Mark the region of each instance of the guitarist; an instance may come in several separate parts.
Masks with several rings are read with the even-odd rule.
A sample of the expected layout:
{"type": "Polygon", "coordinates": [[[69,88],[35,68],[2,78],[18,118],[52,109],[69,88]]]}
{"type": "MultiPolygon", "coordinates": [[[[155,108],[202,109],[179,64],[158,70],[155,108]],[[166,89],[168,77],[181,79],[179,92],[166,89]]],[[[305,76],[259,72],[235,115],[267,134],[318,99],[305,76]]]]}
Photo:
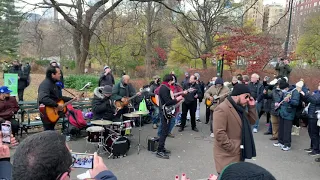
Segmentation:
{"type": "MultiPolygon", "coordinates": [[[[72,100],[72,98],[67,97],[63,96],[60,94],[58,86],[57,87],[56,82],[60,81],[61,73],[60,68],[56,66],[49,66],[47,70],[46,71],[46,77],[42,82],[39,87],[38,92],[38,105],[42,104],[46,106],[52,107],[56,107],[59,111],[63,111],[63,106],[57,104],[57,101],[62,99],[62,100],[66,102],[72,100]]],[[[48,120],[46,118],[41,112],[40,115],[44,128],[44,130],[54,130],[55,124],[56,123],[52,123],[48,120]]]]}
{"type": "MultiPolygon", "coordinates": [[[[178,101],[182,100],[183,98],[181,95],[176,98],[173,97],[173,92],[170,87],[174,84],[174,78],[172,75],[168,74],[164,76],[162,85],[160,86],[159,93],[159,106],[162,107],[163,105],[170,106],[174,105],[178,103],[178,101]]],[[[161,122],[161,127],[159,143],[158,149],[156,155],[159,158],[165,159],[169,159],[169,157],[170,151],[166,150],[164,146],[165,146],[165,142],[169,132],[169,123],[164,116],[162,110],[161,112],[160,110],[159,115],[161,122]]]]}
{"type": "Polygon", "coordinates": [[[214,137],[213,130],[213,124],[212,126],[213,119],[212,115],[214,110],[220,103],[221,101],[222,103],[227,96],[230,91],[229,88],[223,85],[224,83],[223,79],[220,77],[218,77],[215,81],[214,85],[212,86],[205,92],[204,97],[212,102],[212,104],[210,107],[210,125],[211,137],[214,137]],[[221,96],[222,94],[222,97],[218,97],[221,96]]]}
{"type": "MultiPolygon", "coordinates": [[[[130,82],[130,76],[126,75],[123,75],[121,81],[113,87],[111,99],[115,101],[119,101],[120,100],[123,102],[125,102],[125,97],[127,97],[129,98],[137,94],[137,95],[141,95],[141,92],[136,93],[135,89],[134,88],[130,82]]],[[[117,116],[118,118],[121,115],[129,112],[129,108],[127,107],[123,107],[122,109],[118,111],[117,116]]]]}

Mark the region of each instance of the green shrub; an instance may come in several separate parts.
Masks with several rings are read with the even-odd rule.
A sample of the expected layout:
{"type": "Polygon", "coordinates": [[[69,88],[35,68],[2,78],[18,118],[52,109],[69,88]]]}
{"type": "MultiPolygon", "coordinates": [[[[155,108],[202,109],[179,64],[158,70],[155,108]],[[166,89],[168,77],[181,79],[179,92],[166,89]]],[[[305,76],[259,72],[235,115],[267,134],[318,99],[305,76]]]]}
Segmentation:
{"type": "Polygon", "coordinates": [[[168,68],[164,69],[160,75],[161,79],[165,76],[163,75],[170,74],[171,71],[174,71],[176,76],[176,77],[180,77],[184,72],[178,67],[174,68],[168,68]]]}
{"type": "Polygon", "coordinates": [[[44,67],[48,67],[50,63],[50,60],[36,60],[35,62],[36,64],[41,66],[44,67]]]}
{"type": "MultiPolygon", "coordinates": [[[[94,88],[98,87],[99,76],[91,75],[70,75],[64,78],[65,87],[68,88],[79,90],[85,85],[89,82],[91,82],[91,85],[89,90],[93,91],[94,89],[94,88]]],[[[120,81],[117,79],[115,79],[116,83],[117,83],[120,81]]]]}
{"type": "Polygon", "coordinates": [[[76,66],[76,64],[74,60],[70,60],[62,59],[60,63],[61,65],[62,66],[67,67],[71,70],[74,70],[76,66]]]}

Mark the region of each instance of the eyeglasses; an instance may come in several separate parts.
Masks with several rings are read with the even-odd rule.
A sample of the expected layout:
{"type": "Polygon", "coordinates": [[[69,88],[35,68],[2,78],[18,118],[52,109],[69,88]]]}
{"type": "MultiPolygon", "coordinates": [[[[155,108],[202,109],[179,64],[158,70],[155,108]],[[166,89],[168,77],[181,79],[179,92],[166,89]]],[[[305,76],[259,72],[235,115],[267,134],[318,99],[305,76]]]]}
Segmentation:
{"type": "Polygon", "coordinates": [[[72,163],[68,169],[67,171],[63,172],[60,174],[59,175],[56,179],[56,180],[60,180],[60,179],[65,172],[67,172],[69,177],[70,177],[71,169],[75,162],[76,162],[76,158],[74,157],[72,157],[72,163]]]}

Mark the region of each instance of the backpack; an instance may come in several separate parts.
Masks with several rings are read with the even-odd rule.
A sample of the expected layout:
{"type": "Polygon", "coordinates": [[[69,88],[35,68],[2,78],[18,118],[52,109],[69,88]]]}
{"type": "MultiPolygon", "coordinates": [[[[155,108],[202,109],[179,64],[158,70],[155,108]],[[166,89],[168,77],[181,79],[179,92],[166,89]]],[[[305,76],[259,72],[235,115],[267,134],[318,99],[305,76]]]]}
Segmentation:
{"type": "Polygon", "coordinates": [[[86,120],[85,120],[81,110],[76,109],[75,110],[71,104],[68,104],[67,107],[66,117],[68,118],[70,124],[79,129],[81,129],[87,126],[87,124],[86,120]]]}

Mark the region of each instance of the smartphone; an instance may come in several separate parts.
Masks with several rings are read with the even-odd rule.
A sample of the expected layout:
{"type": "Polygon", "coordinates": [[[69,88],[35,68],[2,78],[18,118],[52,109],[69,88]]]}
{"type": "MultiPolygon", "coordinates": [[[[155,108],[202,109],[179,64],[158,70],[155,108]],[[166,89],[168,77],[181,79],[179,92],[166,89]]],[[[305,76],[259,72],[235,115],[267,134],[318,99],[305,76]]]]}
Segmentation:
{"type": "Polygon", "coordinates": [[[1,126],[2,138],[2,142],[8,144],[12,143],[11,142],[11,124],[7,123],[2,123],[1,126]]]}
{"type": "Polygon", "coordinates": [[[92,154],[80,153],[76,153],[72,152],[71,154],[73,159],[73,162],[72,167],[75,168],[76,168],[93,169],[94,159],[94,155],[92,154]]]}

